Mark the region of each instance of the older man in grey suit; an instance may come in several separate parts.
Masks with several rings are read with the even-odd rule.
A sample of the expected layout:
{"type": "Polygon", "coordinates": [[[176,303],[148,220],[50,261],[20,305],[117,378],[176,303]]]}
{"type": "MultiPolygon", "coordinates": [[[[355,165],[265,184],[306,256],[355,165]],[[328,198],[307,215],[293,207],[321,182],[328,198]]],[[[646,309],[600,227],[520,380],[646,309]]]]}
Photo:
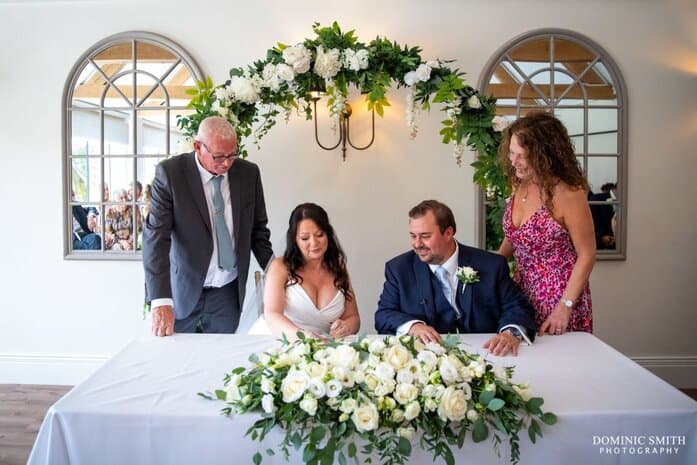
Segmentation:
{"type": "Polygon", "coordinates": [[[167,159],[158,165],[151,190],[151,205],[143,233],[143,259],[147,293],[152,309],[152,332],[159,337],[179,332],[235,332],[244,298],[251,251],[263,268],[273,255],[259,170],[256,165],[236,157],[238,145],[235,130],[223,117],[208,117],[201,122],[192,152],[167,159]]]}

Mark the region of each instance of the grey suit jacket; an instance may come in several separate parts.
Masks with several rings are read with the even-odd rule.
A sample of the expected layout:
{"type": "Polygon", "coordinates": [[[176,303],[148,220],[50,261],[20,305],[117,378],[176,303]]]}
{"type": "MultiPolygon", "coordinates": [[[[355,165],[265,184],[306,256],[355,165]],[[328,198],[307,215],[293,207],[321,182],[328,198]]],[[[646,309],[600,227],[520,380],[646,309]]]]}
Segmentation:
{"type": "MultiPolygon", "coordinates": [[[[167,159],[158,164],[154,181],[151,187],[151,206],[143,231],[143,261],[146,285],[146,299],[173,298],[175,319],[183,319],[190,315],[201,294],[213,251],[212,228],[202,183],[193,152],[167,159]]],[[[244,300],[251,250],[261,267],[265,268],[273,254],[259,169],[255,164],[241,159],[236,159],[228,172],[238,272],[239,310],[244,300]]]]}

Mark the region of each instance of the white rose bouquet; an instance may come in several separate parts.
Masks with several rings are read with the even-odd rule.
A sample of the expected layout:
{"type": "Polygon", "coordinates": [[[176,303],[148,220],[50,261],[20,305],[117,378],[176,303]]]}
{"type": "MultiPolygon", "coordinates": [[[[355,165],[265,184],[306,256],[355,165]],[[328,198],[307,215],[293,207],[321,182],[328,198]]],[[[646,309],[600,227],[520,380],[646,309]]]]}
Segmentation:
{"type": "MultiPolygon", "coordinates": [[[[409,457],[415,440],[435,457],[441,456],[447,465],[455,465],[451,445],[463,446],[466,436],[478,443],[493,434],[494,451],[499,455],[498,444],[508,438],[512,464],[519,461],[519,431],[526,427],[532,443],[542,434],[541,423],[551,425],[556,422],[556,415],[540,410],[544,399],[530,396],[529,385],[512,383],[513,367],[494,367],[479,355],[466,352],[460,345],[459,337],[452,335],[445,337],[440,344],[425,345],[409,336],[361,338],[354,342],[310,339],[298,332],[299,339],[291,344],[283,337],[281,347],[250,357],[251,367],[240,367],[225,375],[225,389],[215,390],[215,397],[228,405],[221,410],[226,416],[232,413],[263,412],[247,433],[252,439],[262,441],[274,427],[279,426],[286,432],[279,449],[288,461],[291,448],[302,449],[302,460],[309,465],[347,464],[347,458],[360,463],[357,441],[361,447],[360,452],[387,465],[403,465],[409,457]]],[[[262,456],[258,451],[253,458],[254,465],[261,464],[262,456]]],[[[212,395],[201,393],[204,398],[215,399],[212,395]]],[[[274,450],[268,449],[266,454],[275,455],[274,450]]]]}

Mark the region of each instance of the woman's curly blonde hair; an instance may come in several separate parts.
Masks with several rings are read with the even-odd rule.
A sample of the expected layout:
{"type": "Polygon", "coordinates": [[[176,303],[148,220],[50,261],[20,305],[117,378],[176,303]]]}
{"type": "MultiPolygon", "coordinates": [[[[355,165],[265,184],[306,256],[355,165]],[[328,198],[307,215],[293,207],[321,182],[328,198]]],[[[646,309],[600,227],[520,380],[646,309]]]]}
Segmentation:
{"type": "Polygon", "coordinates": [[[514,168],[509,158],[509,148],[512,136],[516,136],[519,144],[526,150],[526,160],[538,178],[545,206],[552,211],[553,188],[561,181],[573,188],[589,191],[590,187],[575,156],[575,151],[565,126],[555,117],[549,113],[542,111],[534,111],[519,119],[512,124],[505,130],[502,142],[499,147],[499,159],[505,175],[511,186],[516,189],[520,186],[521,180],[516,177],[514,168]]]}

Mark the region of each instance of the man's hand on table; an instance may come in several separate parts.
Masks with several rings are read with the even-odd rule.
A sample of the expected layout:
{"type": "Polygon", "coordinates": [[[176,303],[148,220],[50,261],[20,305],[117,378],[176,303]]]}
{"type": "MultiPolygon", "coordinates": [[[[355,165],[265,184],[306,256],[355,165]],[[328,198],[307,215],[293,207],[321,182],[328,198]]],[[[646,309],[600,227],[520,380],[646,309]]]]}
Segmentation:
{"type": "Polygon", "coordinates": [[[489,349],[492,354],[498,356],[507,356],[509,353],[513,356],[517,356],[520,340],[514,336],[510,331],[504,331],[503,332],[495,335],[482,346],[486,349],[489,349]]]}
{"type": "Polygon", "coordinates": [[[152,308],[152,334],[155,336],[169,336],[174,334],[174,321],[175,320],[172,306],[165,305],[152,308]]]}
{"type": "Polygon", "coordinates": [[[424,323],[418,322],[412,325],[408,332],[408,334],[416,338],[418,338],[425,344],[431,342],[438,343],[441,339],[440,335],[436,329],[424,323]]]}

